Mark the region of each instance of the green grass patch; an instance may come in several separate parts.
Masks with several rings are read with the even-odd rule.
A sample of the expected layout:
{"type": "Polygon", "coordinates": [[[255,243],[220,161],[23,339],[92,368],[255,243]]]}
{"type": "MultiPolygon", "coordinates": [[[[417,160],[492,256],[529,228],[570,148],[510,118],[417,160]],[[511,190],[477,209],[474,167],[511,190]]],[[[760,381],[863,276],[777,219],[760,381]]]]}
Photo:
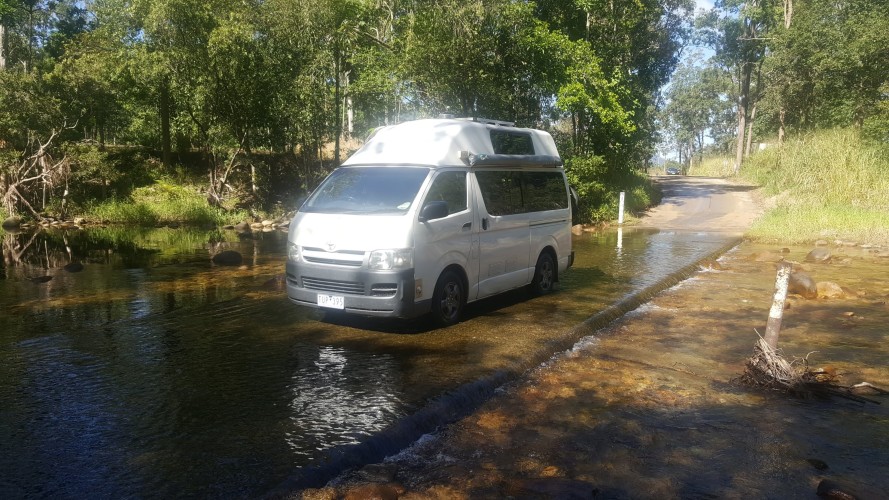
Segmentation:
{"type": "Polygon", "coordinates": [[[889,147],[863,141],[857,131],[848,129],[835,129],[811,134],[787,143],[782,147],[771,148],[753,155],[743,165],[740,177],[762,187],[765,196],[772,197],[776,207],[755,223],[749,234],[755,239],[793,243],[810,242],[824,237],[876,244],[889,242],[889,147]]]}
{"type": "Polygon", "coordinates": [[[107,201],[90,206],[86,210],[85,215],[88,219],[118,224],[128,224],[142,226],[153,226],[174,223],[196,225],[220,225],[238,222],[247,219],[249,214],[240,210],[229,211],[210,206],[203,195],[194,187],[177,185],[163,180],[148,186],[137,188],[127,198],[107,201]]]}

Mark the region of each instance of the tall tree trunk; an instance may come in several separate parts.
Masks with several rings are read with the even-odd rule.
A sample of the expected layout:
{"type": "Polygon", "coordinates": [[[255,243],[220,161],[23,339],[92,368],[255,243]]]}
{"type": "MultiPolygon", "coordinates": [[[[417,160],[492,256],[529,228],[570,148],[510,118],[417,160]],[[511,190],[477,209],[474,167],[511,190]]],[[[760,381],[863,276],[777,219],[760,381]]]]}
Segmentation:
{"type": "Polygon", "coordinates": [[[746,125],[749,101],[750,88],[753,66],[749,61],[742,64],[741,70],[739,99],[737,113],[737,118],[738,122],[735,164],[735,172],[739,171],[743,158],[744,152],[746,125]]]}
{"type": "Polygon", "coordinates": [[[785,129],[785,120],[786,110],[784,106],[782,105],[779,110],[779,118],[778,141],[779,146],[783,145],[785,137],[786,130],[785,129]]]}
{"type": "Polygon", "coordinates": [[[793,0],[783,0],[784,16],[784,25],[785,29],[789,29],[791,25],[791,22],[793,14],[793,0]]]}
{"type": "Polygon", "coordinates": [[[161,83],[160,94],[160,101],[159,106],[161,126],[161,137],[162,161],[165,167],[171,167],[171,142],[170,119],[170,103],[169,80],[165,78],[161,83]]]}
{"type": "Polygon", "coordinates": [[[740,166],[743,159],[744,136],[746,129],[746,110],[744,104],[739,102],[737,114],[737,119],[738,123],[737,128],[737,136],[736,153],[734,165],[734,169],[736,173],[740,170],[740,166]]]}
{"type": "Polygon", "coordinates": [[[5,26],[0,22],[0,71],[5,70],[7,63],[6,61],[7,57],[7,31],[5,26]]]}
{"type": "Polygon", "coordinates": [[[334,50],[335,78],[335,134],[334,163],[337,167],[340,163],[340,142],[342,131],[342,112],[341,89],[341,68],[340,51],[338,47],[334,50]]]}
{"type": "Polygon", "coordinates": [[[748,124],[747,125],[747,132],[745,152],[744,157],[749,157],[751,151],[752,139],[752,130],[755,119],[756,112],[757,108],[757,103],[754,103],[751,112],[748,124]]]}
{"type": "Polygon", "coordinates": [[[345,99],[345,116],[346,120],[345,133],[347,140],[351,138],[354,131],[354,109],[352,97],[349,92],[350,78],[350,71],[345,71],[343,74],[343,79],[345,99]]]}

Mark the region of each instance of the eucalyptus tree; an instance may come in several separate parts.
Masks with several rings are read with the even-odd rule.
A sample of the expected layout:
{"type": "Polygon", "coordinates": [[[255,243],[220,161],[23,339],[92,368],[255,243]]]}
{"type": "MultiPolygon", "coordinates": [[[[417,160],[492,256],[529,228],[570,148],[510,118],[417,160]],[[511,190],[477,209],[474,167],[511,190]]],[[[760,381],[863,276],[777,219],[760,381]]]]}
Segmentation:
{"type": "MultiPolygon", "coordinates": [[[[585,41],[597,60],[602,77],[585,78],[590,88],[584,93],[591,95],[600,94],[604,78],[608,92],[620,107],[614,109],[621,119],[616,119],[615,113],[587,113],[579,125],[584,144],[582,149],[605,155],[613,168],[628,168],[646,162],[653,152],[656,143],[653,117],[649,115],[657,106],[657,96],[660,89],[668,80],[678,60],[679,54],[691,31],[690,18],[694,2],[687,0],[539,0],[538,5],[538,16],[552,27],[566,33],[572,40],[585,41]]],[[[583,69],[587,64],[578,66],[577,73],[594,74],[583,69]]],[[[575,78],[575,83],[582,83],[581,79],[575,78]]]]}
{"type": "Polygon", "coordinates": [[[770,55],[764,66],[767,86],[764,97],[780,142],[784,140],[787,127],[803,132],[817,127],[850,126],[861,127],[872,121],[876,128],[889,126],[889,114],[885,108],[889,103],[889,73],[886,69],[889,65],[889,11],[884,2],[876,0],[850,0],[844,1],[808,0],[794,6],[792,20],[787,17],[784,26],[776,30],[770,48],[770,55]]]}
{"type": "Polygon", "coordinates": [[[683,155],[684,161],[680,158],[680,163],[688,164],[692,161],[694,154],[703,155],[706,136],[711,139],[716,149],[726,148],[729,139],[734,137],[733,129],[735,93],[730,76],[726,74],[725,70],[711,60],[704,60],[699,52],[691,55],[678,66],[664,94],[666,101],[662,114],[670,131],[673,147],[683,155]]]}
{"type": "Polygon", "coordinates": [[[419,1],[415,3],[416,10],[407,17],[403,47],[405,65],[403,78],[411,82],[413,99],[421,108],[432,112],[495,117],[532,125],[540,123],[552,105],[552,98],[566,79],[573,47],[569,39],[536,18],[532,4],[507,0],[485,1],[464,1],[448,0],[443,2],[419,1]]]}
{"type": "MultiPolygon", "coordinates": [[[[769,45],[773,38],[773,32],[783,12],[774,0],[720,0],[701,24],[706,38],[715,49],[717,59],[724,67],[732,71],[737,89],[736,117],[737,127],[735,149],[735,168],[739,169],[744,157],[749,154],[754,122],[756,116],[757,104],[764,91],[764,83],[762,77],[762,67],[769,51],[769,45]]],[[[788,4],[787,13],[792,12],[792,4],[788,4]]]]}

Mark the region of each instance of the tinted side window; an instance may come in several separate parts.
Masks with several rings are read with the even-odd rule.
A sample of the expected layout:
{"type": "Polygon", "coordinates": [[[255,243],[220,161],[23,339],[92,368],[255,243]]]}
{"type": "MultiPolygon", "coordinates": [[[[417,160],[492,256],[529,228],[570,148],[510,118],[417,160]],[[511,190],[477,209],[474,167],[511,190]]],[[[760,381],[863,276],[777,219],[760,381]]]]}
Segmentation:
{"type": "Polygon", "coordinates": [[[501,171],[477,171],[476,176],[487,211],[491,215],[498,216],[515,214],[524,212],[522,199],[521,178],[519,172],[501,171]]]}
{"type": "Polygon", "coordinates": [[[444,201],[448,203],[449,214],[460,212],[467,209],[467,190],[466,173],[461,171],[453,171],[451,172],[442,172],[436,177],[431,186],[426,198],[426,202],[433,201],[444,201]]]}
{"type": "Polygon", "coordinates": [[[523,182],[523,195],[526,211],[541,211],[568,208],[568,200],[564,181],[560,172],[526,172],[522,174],[523,182]]]}
{"type": "Polygon", "coordinates": [[[530,134],[497,130],[490,130],[490,136],[494,152],[496,154],[534,155],[535,153],[530,134]]]}

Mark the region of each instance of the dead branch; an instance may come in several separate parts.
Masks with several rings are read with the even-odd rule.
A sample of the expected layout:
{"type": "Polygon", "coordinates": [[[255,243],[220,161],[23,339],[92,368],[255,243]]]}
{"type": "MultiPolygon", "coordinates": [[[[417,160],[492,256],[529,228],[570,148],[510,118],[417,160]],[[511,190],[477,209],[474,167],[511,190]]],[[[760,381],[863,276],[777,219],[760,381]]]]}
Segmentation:
{"type": "Polygon", "coordinates": [[[813,370],[809,368],[808,357],[792,362],[786,360],[780,351],[771,347],[761,336],[754,347],[754,354],[745,363],[746,368],[744,374],[736,380],[751,386],[784,391],[804,398],[815,397],[827,398],[832,397],[839,397],[862,403],[882,404],[878,401],[853,393],[855,387],[872,387],[882,394],[889,394],[889,391],[884,391],[865,382],[851,387],[839,385],[835,375],[824,370],[813,370]]]}
{"type": "Polygon", "coordinates": [[[889,391],[880,388],[868,382],[860,382],[849,387],[850,390],[853,390],[865,388],[869,389],[882,395],[889,395],[889,391]]]}

